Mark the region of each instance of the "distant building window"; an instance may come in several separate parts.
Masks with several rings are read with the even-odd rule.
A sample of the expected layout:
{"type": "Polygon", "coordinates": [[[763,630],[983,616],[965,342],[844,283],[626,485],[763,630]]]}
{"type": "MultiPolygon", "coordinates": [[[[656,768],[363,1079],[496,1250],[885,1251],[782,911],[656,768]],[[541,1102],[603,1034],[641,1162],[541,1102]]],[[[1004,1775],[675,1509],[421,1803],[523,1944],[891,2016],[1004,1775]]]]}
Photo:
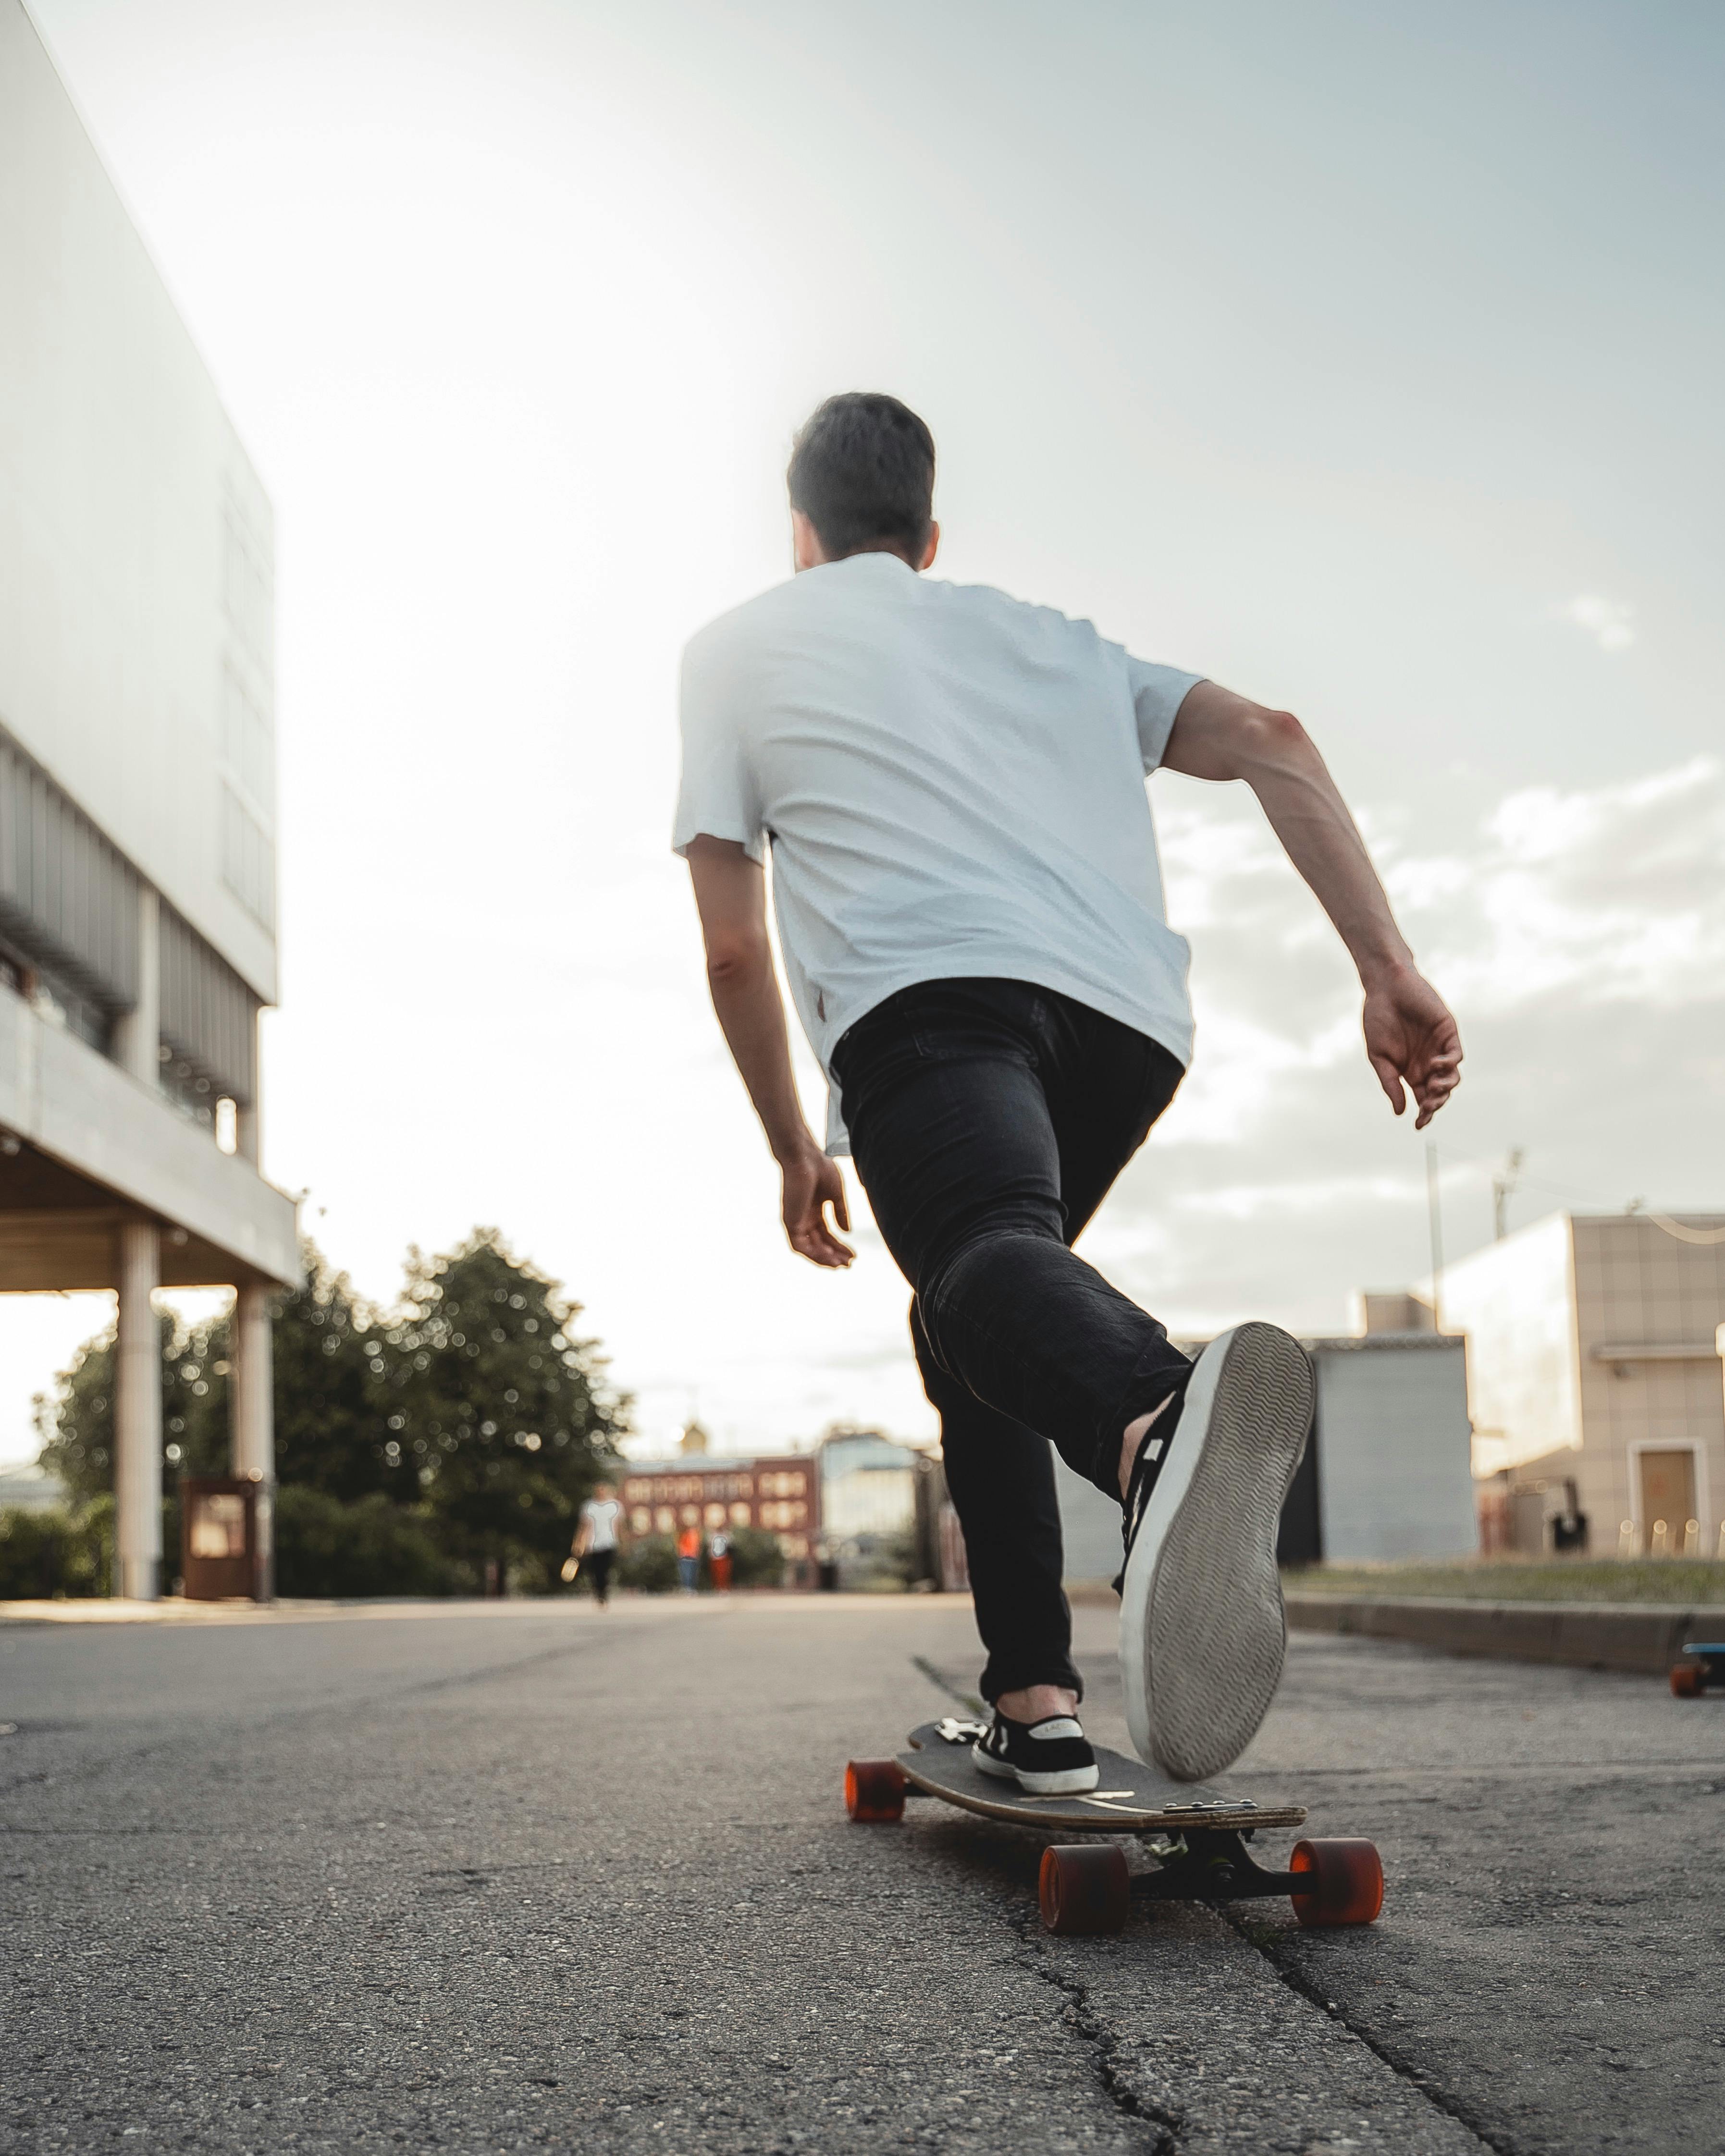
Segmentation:
{"type": "Polygon", "coordinates": [[[631,1512],[631,1526],[637,1534],[645,1534],[650,1530],[652,1524],[652,1515],[649,1508],[644,1506],[638,1506],[631,1512]]]}
{"type": "Polygon", "coordinates": [[[670,1506],[661,1506],[655,1511],[655,1525],[660,1533],[670,1533],[674,1530],[675,1524],[675,1512],[670,1506]]]}
{"type": "Polygon", "coordinates": [[[223,876],[228,886],[249,912],[266,928],[273,928],[275,917],[275,848],[256,819],[244,806],[230,788],[224,784],[221,790],[223,876]]]}
{"type": "Polygon", "coordinates": [[[750,1506],[746,1502],[739,1501],[732,1503],[729,1508],[730,1520],[734,1526],[747,1527],[750,1523],[750,1506]]]}

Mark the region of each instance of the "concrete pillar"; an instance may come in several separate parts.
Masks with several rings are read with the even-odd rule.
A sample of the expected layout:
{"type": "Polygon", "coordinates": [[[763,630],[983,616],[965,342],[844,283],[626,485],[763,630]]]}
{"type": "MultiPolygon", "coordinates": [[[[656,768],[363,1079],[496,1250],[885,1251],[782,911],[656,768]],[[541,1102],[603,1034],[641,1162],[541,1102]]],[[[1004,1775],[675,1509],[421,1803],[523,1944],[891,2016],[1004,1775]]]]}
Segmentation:
{"type": "Polygon", "coordinates": [[[138,922],[137,998],[133,1009],[116,1020],[114,1034],[115,1060],[139,1081],[156,1089],[160,1084],[160,944],[158,896],[152,886],[141,886],[138,922]]]}
{"type": "Polygon", "coordinates": [[[268,1291],[259,1285],[239,1287],[230,1327],[231,1469],[234,1476],[256,1481],[259,1485],[257,1511],[259,1559],[258,1593],[260,1600],[273,1598],[273,1495],[275,1485],[275,1445],[273,1416],[273,1348],[268,1291]]]}
{"type": "Polygon", "coordinates": [[[124,1222],[119,1231],[118,1315],[114,1416],[116,1528],[116,1593],[125,1598],[154,1600],[160,1595],[162,1450],[161,1359],[157,1322],[151,1298],[160,1278],[159,1235],[152,1222],[124,1222]]]}

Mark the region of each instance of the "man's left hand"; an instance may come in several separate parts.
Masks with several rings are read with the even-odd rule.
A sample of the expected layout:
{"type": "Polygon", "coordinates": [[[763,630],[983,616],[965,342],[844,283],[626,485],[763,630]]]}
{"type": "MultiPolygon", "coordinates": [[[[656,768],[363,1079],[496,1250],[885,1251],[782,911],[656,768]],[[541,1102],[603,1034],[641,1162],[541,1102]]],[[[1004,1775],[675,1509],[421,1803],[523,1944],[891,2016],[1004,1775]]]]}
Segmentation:
{"type": "Polygon", "coordinates": [[[1425,1128],[1459,1083],[1462,1050],[1455,1020],[1438,993],[1412,968],[1402,968],[1367,989],[1363,1017],[1367,1054],[1396,1115],[1404,1111],[1404,1081],[1412,1093],[1418,1110],[1415,1129],[1425,1128]]]}

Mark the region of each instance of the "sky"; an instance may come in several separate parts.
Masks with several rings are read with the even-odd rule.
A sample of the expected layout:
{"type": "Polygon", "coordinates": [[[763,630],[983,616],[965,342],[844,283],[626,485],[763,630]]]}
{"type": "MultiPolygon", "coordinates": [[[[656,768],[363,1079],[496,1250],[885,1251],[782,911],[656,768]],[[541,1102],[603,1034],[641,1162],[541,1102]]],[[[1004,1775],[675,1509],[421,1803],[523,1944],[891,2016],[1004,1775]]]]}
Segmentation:
{"type": "MultiPolygon", "coordinates": [[[[709,1013],[685,870],[669,854],[679,649],[701,624],[789,572],[781,475],[794,427],[835,388],[889,388],[935,430],[942,574],[1060,607],[1133,648],[1300,714],[1355,806],[1419,957],[1456,1009],[1468,1054],[1463,1089],[1435,1127],[1446,1255],[1491,1238],[1492,1173],[1525,1147],[1512,1225],[1559,1208],[1725,1209],[1725,627],[1721,619],[1725,17],[1678,4],[1153,4],[666,0],[33,0],[33,11],[258,464],[276,511],[283,1001],[264,1020],[264,1164],[333,1261],[387,1305],[409,1244],[440,1250],[484,1222],[578,1296],[651,1450],[697,1414],[724,1450],[809,1440],[834,1419],[932,1435],[907,1351],[905,1289],[865,1215],[852,1272],[819,1274],[783,1247],[772,1166],[709,1013]]],[[[1178,1335],[1262,1315],[1309,1333],[1352,1330],[1352,1293],[1428,1275],[1425,1138],[1390,1117],[1358,1046],[1358,989],[1340,947],[1240,789],[1153,779],[1172,922],[1192,939],[1199,1046],[1191,1076],[1082,1247],[1178,1335]]],[[[28,1399],[107,1315],[104,1297],[0,1307],[0,1459],[30,1452],[28,1399]]],[[[821,1080],[805,1053],[799,1074],[818,1128],[821,1080]]]]}

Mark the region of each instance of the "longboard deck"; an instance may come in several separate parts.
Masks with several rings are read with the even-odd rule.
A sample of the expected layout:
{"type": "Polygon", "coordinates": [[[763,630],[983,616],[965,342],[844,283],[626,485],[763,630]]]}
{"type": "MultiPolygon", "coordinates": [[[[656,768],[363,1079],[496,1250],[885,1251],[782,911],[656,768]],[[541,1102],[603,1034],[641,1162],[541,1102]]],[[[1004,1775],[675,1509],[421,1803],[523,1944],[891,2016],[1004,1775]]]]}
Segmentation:
{"type": "Polygon", "coordinates": [[[1035,1797],[978,1769],[970,1747],[983,1725],[947,1718],[915,1729],[898,1761],[908,1781],[921,1791],[978,1815],[1019,1825],[1093,1833],[1116,1831],[1180,1833],[1198,1827],[1228,1829],[1301,1825],[1307,1816],[1304,1807],[1259,1804],[1224,1794],[1210,1784],[1180,1783],[1131,1758],[1096,1747],[1100,1779],[1095,1792],[1035,1797]]]}

